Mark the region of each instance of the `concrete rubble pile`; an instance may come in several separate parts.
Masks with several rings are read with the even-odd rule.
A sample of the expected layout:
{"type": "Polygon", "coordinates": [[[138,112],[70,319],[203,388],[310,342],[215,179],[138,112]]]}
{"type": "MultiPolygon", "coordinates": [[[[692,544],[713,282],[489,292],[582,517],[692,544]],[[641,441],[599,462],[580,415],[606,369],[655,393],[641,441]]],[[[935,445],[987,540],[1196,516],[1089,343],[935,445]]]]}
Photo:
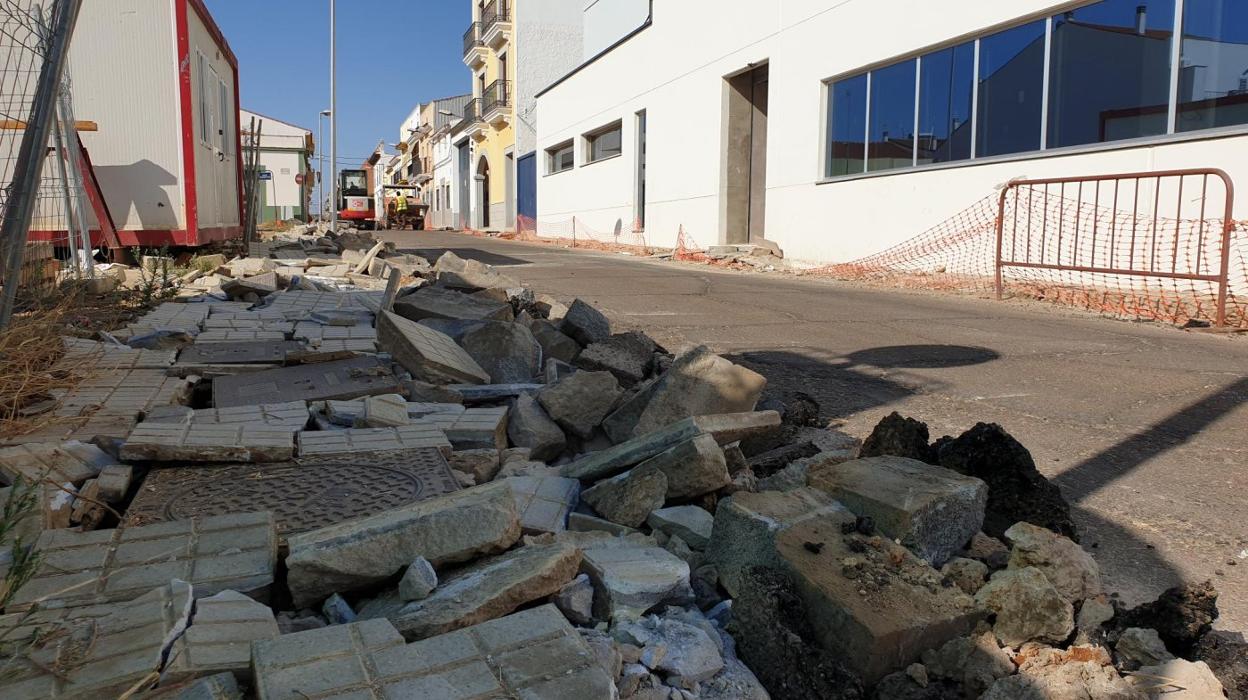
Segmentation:
{"type": "Polygon", "coordinates": [[[306,233],[272,239],[259,257],[222,261],[216,272],[185,283],[185,300],[163,305],[104,342],[67,340],[67,353],[98,366],[97,378],[59,398],[61,423],[0,449],[0,482],[38,481],[39,507],[18,528],[40,560],[0,620],[0,697],[297,698],[819,699],[840,698],[1243,698],[1244,640],[1212,632],[1217,595],[1207,584],[1170,590],[1155,602],[1128,609],[1104,591],[1096,563],[1078,544],[1068,508],[1023,447],[998,426],[979,424],[961,436],[930,442],[925,425],[894,414],[864,441],[822,426],[817,405],[808,395],[764,396],[766,378],[697,345],[672,353],[640,331],[619,332],[593,304],[536,293],[503,271],[447,252],[433,262],[352,233],[352,241],[306,233]]]}

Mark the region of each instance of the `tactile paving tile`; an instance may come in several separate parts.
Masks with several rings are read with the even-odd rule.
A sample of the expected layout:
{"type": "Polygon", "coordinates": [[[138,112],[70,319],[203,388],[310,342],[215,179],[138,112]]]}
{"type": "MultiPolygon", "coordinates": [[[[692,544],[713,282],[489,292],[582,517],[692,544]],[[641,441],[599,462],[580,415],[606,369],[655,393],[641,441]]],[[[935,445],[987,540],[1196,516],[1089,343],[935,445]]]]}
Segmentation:
{"type": "Polygon", "coordinates": [[[104,370],[149,369],[163,369],[172,365],[177,355],[177,350],[162,350],[140,349],[79,338],[62,337],[65,353],[53,368],[58,371],[70,371],[79,369],[104,370]]]}
{"type": "Polygon", "coordinates": [[[129,524],[143,524],[251,510],[263,510],[273,512],[280,538],[354,518],[369,515],[459,490],[459,485],[442,454],[435,448],[303,457],[295,461],[260,465],[199,466],[156,470],[150,472],[126,514],[129,524]]]}
{"type": "Polygon", "coordinates": [[[304,344],[297,341],[278,340],[231,343],[212,343],[191,345],[183,349],[178,358],[178,364],[254,364],[283,363],[289,353],[305,350],[304,344]]]}

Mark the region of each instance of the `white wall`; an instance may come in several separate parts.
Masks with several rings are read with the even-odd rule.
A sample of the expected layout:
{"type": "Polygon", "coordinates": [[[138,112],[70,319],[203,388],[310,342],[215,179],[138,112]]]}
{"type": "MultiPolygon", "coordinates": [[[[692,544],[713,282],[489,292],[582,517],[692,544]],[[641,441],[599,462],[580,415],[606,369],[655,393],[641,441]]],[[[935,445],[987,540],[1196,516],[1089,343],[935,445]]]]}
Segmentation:
{"type": "Polygon", "coordinates": [[[189,2],[187,10],[192,89],[192,124],[196,132],[194,142],[198,223],[200,229],[239,225],[241,217],[238,175],[238,116],[235,79],[227,58],[189,2]],[[218,85],[213,85],[208,101],[213,117],[214,132],[209,143],[200,141],[201,87],[197,52],[202,53],[208,65],[214,70],[219,81],[224,81],[227,90],[225,114],[227,135],[226,149],[220,149],[220,137],[214,130],[221,127],[218,85]]]}
{"type": "MultiPolygon", "coordinates": [[[[453,227],[457,225],[459,205],[459,185],[457,173],[456,152],[448,130],[435,140],[433,150],[433,178],[429,184],[435,189],[443,192],[440,207],[435,208],[431,205],[429,216],[430,225],[434,228],[453,227]],[[449,202],[446,195],[449,186],[449,202]]],[[[433,202],[439,201],[435,193],[432,197],[433,202]]]]}
{"type": "Polygon", "coordinates": [[[536,94],[576,67],[582,59],[581,35],[582,31],[581,7],[583,0],[524,0],[516,4],[512,42],[517,62],[515,91],[516,109],[516,155],[530,153],[536,146],[536,94]]]}
{"type": "Polygon", "coordinates": [[[593,57],[642,25],[649,15],[650,0],[588,0],[585,4],[583,15],[584,34],[583,39],[583,54],[586,59],[593,57]]]}
{"type": "MultiPolygon", "coordinates": [[[[273,173],[273,180],[265,183],[265,192],[268,205],[294,208],[304,206],[306,186],[296,183],[296,176],[301,173],[307,147],[307,137],[311,134],[309,130],[268,117],[250,112],[244,109],[241,113],[241,122],[245,129],[249,128],[250,119],[254,116],[258,122],[263,119],[260,148],[260,163],[273,173]]],[[[311,179],[311,172],[304,174],[311,179]]]]}
{"type": "MultiPolygon", "coordinates": [[[[958,3],[958,12],[950,12],[951,3],[895,0],[830,4],[827,0],[725,1],[710,14],[703,3],[655,0],[653,25],[541,97],[538,107],[538,148],[542,150],[618,119],[624,119],[624,156],[586,166],[579,143],[575,170],[548,176],[545,154],[539,164],[538,192],[539,230],[557,231],[575,216],[579,224],[604,233],[632,221],[636,162],[633,114],[645,108],[648,114],[647,240],[656,245],[673,245],[680,226],[701,246],[720,242],[720,189],[723,143],[724,78],[762,62],[770,62],[766,235],[797,260],[842,261],[873,253],[919,234],[993,192],[994,186],[1016,176],[1059,176],[1184,167],[1222,167],[1241,183],[1248,183],[1248,128],[1228,137],[1005,162],[982,162],[951,168],[820,184],[824,101],[823,81],[832,77],[1060,7],[1051,0],[1011,0],[993,3],[958,3]],[[896,16],[906,21],[887,21],[887,31],[863,31],[896,16]]],[[[1237,201],[1237,217],[1248,218],[1248,196],[1237,201]]]]}

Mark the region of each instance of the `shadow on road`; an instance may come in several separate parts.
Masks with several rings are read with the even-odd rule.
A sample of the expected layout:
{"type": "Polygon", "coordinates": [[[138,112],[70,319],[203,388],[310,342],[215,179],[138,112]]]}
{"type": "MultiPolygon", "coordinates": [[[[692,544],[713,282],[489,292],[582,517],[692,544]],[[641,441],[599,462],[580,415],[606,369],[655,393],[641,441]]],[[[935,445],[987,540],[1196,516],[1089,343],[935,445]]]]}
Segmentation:
{"type": "Polygon", "coordinates": [[[471,248],[425,248],[417,246],[406,246],[400,243],[398,249],[402,253],[418,255],[433,263],[446,252],[452,252],[460,258],[474,260],[494,266],[515,266],[532,264],[531,260],[498,254],[471,248]]]}

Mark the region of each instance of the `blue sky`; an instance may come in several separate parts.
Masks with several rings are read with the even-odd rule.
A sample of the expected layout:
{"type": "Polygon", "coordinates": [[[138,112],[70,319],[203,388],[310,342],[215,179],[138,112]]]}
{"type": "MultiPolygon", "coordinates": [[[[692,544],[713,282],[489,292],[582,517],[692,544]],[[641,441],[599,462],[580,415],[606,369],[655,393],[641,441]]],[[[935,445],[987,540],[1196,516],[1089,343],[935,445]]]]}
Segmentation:
{"type": "MultiPolygon", "coordinates": [[[[337,1],[339,144],[339,165],[356,167],[382,137],[393,144],[400,123],[418,102],[471,91],[471,74],[462,61],[462,37],[471,22],[471,6],[467,0],[341,0],[337,1]]],[[[308,128],[318,134],[318,112],[329,107],[328,0],[205,0],[240,61],[241,104],[245,108],[308,128]]],[[[325,152],[328,158],[329,125],[326,119],[325,152]]]]}

